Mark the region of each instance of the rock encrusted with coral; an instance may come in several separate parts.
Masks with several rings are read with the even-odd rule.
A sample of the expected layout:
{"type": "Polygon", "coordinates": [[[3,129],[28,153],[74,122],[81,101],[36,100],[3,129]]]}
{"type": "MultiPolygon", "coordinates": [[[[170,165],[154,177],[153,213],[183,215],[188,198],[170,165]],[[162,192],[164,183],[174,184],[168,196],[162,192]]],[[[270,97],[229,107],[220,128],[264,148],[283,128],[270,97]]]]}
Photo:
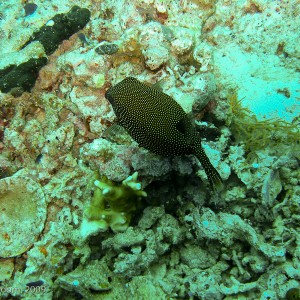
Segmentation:
{"type": "MultiPolygon", "coordinates": [[[[0,293],[1,299],[210,299],[298,299],[300,286],[300,204],[299,94],[299,48],[297,35],[300,24],[298,1],[224,0],[163,1],[159,0],[127,1],[87,1],[83,4],[90,12],[90,20],[72,33],[49,50],[46,64],[32,81],[21,78],[30,88],[2,90],[0,94],[0,293]],[[116,121],[111,105],[105,98],[105,91],[127,77],[133,77],[170,95],[195,122],[195,128],[201,136],[203,148],[224,181],[226,186],[221,193],[212,193],[204,171],[193,156],[161,157],[141,148],[124,130],[109,132],[108,128],[116,121]]],[[[66,16],[76,3],[64,0],[47,2],[35,1],[34,9],[29,15],[20,4],[10,0],[0,2],[0,70],[13,65],[17,72],[27,60],[47,57],[37,35],[41,27],[51,31],[56,15],[66,16]]]]}

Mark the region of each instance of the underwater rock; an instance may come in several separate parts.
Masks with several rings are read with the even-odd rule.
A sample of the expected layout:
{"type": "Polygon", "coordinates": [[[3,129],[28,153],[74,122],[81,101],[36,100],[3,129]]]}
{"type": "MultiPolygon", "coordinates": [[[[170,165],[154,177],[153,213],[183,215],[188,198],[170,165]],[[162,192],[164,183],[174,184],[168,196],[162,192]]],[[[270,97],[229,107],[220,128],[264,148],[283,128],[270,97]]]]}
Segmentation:
{"type": "Polygon", "coordinates": [[[137,275],[148,269],[150,265],[156,262],[174,245],[180,244],[183,240],[184,236],[184,231],[180,226],[176,218],[168,214],[161,215],[164,210],[152,207],[146,211],[148,212],[141,217],[140,224],[145,227],[149,227],[151,223],[156,222],[148,229],[142,229],[130,227],[124,232],[118,233],[111,238],[106,239],[102,244],[103,248],[119,253],[114,262],[114,273],[119,274],[126,274],[127,277],[137,275]],[[121,249],[130,249],[130,251],[120,252],[121,249]]]}
{"type": "Polygon", "coordinates": [[[282,246],[278,245],[274,246],[269,244],[264,241],[264,237],[258,233],[256,231],[252,226],[247,224],[240,216],[226,213],[220,213],[216,214],[211,210],[207,208],[202,208],[202,214],[196,211],[194,211],[192,215],[194,220],[198,220],[195,222],[196,234],[198,239],[204,239],[218,240],[229,248],[234,243],[233,240],[240,239],[250,244],[255,249],[262,253],[269,259],[274,262],[281,262],[285,260],[286,249],[282,246]]]}
{"type": "MultiPolygon", "coordinates": [[[[57,14],[51,21],[52,26],[49,25],[49,22],[41,28],[38,32],[34,33],[27,43],[25,43],[21,49],[24,48],[32,42],[39,41],[43,46],[47,55],[52,54],[63,40],[68,39],[73,34],[84,27],[90,19],[90,12],[86,9],[75,6],[66,14],[57,14]]],[[[24,91],[30,91],[34,85],[37,78],[39,70],[44,66],[45,66],[48,60],[46,57],[40,57],[38,58],[31,58],[26,62],[19,65],[11,65],[0,71],[0,88],[1,92],[6,93],[12,91],[15,93],[15,88],[18,88],[17,97],[24,91]]]]}
{"type": "Polygon", "coordinates": [[[26,47],[29,44],[34,41],[38,41],[44,46],[46,54],[48,55],[52,54],[63,40],[67,39],[73,34],[81,29],[89,22],[90,16],[90,11],[85,8],[81,8],[77,6],[73,6],[69,12],[65,14],[57,14],[51,19],[51,23],[48,22],[40,28],[40,30],[32,35],[30,39],[24,44],[22,48],[26,47]]]}
{"type": "Polygon", "coordinates": [[[166,299],[165,292],[161,286],[162,285],[155,284],[153,280],[149,274],[145,276],[134,277],[131,281],[129,281],[128,285],[122,294],[125,297],[122,299],[128,299],[132,298],[132,291],[134,291],[134,299],[166,299]]]}
{"type": "Polygon", "coordinates": [[[269,207],[272,207],[276,198],[282,189],[282,185],[280,179],[278,170],[274,171],[275,170],[270,170],[266,176],[266,177],[263,183],[262,190],[261,195],[262,193],[262,199],[263,203],[269,207]]]}
{"type": "Polygon", "coordinates": [[[164,208],[160,207],[154,207],[150,206],[152,207],[146,207],[143,212],[143,218],[141,218],[138,224],[139,227],[145,230],[151,228],[165,213],[164,208]]]}
{"type": "Polygon", "coordinates": [[[206,250],[202,249],[202,248],[195,245],[188,245],[189,244],[186,245],[180,249],[180,258],[182,262],[191,268],[207,269],[208,268],[216,264],[216,259],[206,250]]]}
{"type": "Polygon", "coordinates": [[[14,270],[14,263],[13,259],[0,259],[0,282],[5,280],[10,279],[14,270]]]}
{"type": "MultiPolygon", "coordinates": [[[[183,93],[182,98],[185,100],[181,100],[183,103],[183,108],[188,112],[193,111],[197,112],[201,112],[209,102],[213,98],[216,91],[216,81],[215,77],[213,73],[207,72],[208,73],[195,74],[189,77],[181,79],[184,84],[181,88],[183,93]]],[[[175,95],[178,94],[178,89],[173,88],[173,92],[175,95]]]]}
{"type": "Polygon", "coordinates": [[[39,70],[47,63],[47,57],[42,57],[37,59],[33,58],[29,59],[28,61],[23,63],[19,65],[11,65],[0,71],[0,91],[4,93],[8,93],[13,89],[18,88],[22,91],[30,91],[34,85],[38,75],[39,70]]]}
{"type": "MultiPolygon", "coordinates": [[[[97,292],[106,291],[112,289],[111,281],[112,277],[111,272],[105,264],[101,261],[93,260],[86,265],[82,265],[78,266],[75,270],[65,275],[59,276],[55,282],[55,286],[59,287],[61,289],[69,291],[73,291],[81,295],[86,299],[94,299],[93,294],[97,292]]],[[[62,299],[65,297],[60,297],[58,298],[62,299]]]]}
{"type": "Polygon", "coordinates": [[[143,149],[142,150],[134,153],[133,154],[131,158],[131,164],[135,171],[138,171],[139,174],[143,176],[159,177],[169,173],[171,170],[171,166],[170,161],[166,158],[162,158],[152,153],[147,152],[147,150],[143,149]]]}
{"type": "Polygon", "coordinates": [[[203,42],[199,44],[198,44],[194,50],[193,54],[193,58],[194,58],[196,62],[200,64],[200,71],[205,72],[209,71],[213,69],[213,52],[212,47],[208,44],[203,42]]]}
{"type": "Polygon", "coordinates": [[[102,43],[102,44],[98,46],[95,50],[98,54],[103,55],[108,54],[106,55],[110,55],[113,54],[117,52],[119,48],[118,45],[111,43],[102,43]]]}
{"type": "Polygon", "coordinates": [[[167,63],[170,58],[170,56],[167,43],[160,23],[156,22],[150,22],[141,28],[141,32],[139,36],[139,43],[141,46],[142,54],[143,54],[146,66],[152,71],[157,70],[167,63]]]}
{"type": "Polygon", "coordinates": [[[166,64],[169,59],[169,50],[164,47],[159,45],[155,45],[155,47],[150,47],[145,50],[142,51],[143,54],[145,58],[145,63],[150,70],[152,71],[157,70],[164,64],[166,64]]]}
{"type": "Polygon", "coordinates": [[[46,203],[44,195],[40,185],[31,179],[24,177],[12,176],[0,180],[0,209],[1,213],[0,218],[0,256],[5,258],[20,255],[30,248],[37,239],[44,227],[44,223],[46,219],[46,203]]]}
{"type": "MultiPolygon", "coordinates": [[[[244,293],[253,290],[257,289],[257,287],[258,283],[256,281],[252,282],[243,283],[238,280],[233,276],[230,277],[231,285],[230,287],[229,287],[223,284],[220,285],[220,289],[223,295],[234,295],[244,293]]],[[[272,297],[268,298],[265,299],[276,299],[272,297]]]]}
{"type": "MultiPolygon", "coordinates": [[[[40,184],[47,200],[47,221],[37,241],[25,252],[15,257],[0,258],[0,289],[11,286],[11,293],[0,293],[0,299],[199,299],[292,299],[299,294],[300,222],[300,196],[299,145],[290,132],[282,130],[282,123],[261,122],[260,127],[250,118],[237,117],[246,114],[247,105],[236,105],[244,96],[255,112],[267,113],[267,104],[285,117],[289,114],[299,115],[298,106],[290,106],[299,95],[296,79],[299,62],[299,47],[297,41],[300,7],[297,0],[283,1],[248,0],[242,1],[163,1],[88,1],[81,4],[93,11],[93,20],[81,31],[61,43],[40,71],[32,92],[17,98],[12,97],[12,92],[0,95],[0,177],[11,177],[17,169],[27,166],[22,175],[40,184]],[[203,138],[203,147],[226,183],[224,191],[216,195],[207,190],[205,173],[198,166],[194,157],[162,158],[140,147],[125,133],[118,134],[113,142],[102,135],[116,117],[104,95],[110,83],[114,85],[130,76],[161,89],[195,118],[195,128],[203,138]],[[135,215],[125,232],[114,233],[109,225],[107,231],[81,232],[82,228],[94,229],[83,213],[91,204],[89,200],[98,193],[104,198],[135,171],[139,172],[139,180],[148,196],[141,201],[148,207],[135,215]],[[120,46],[116,54],[99,55],[95,50],[104,41],[120,46]],[[278,169],[282,191],[271,191],[278,169]],[[45,294],[24,293],[26,288],[46,288],[45,294]],[[112,184],[113,190],[100,189],[105,176],[112,184]],[[155,51],[157,47],[165,53],[163,61],[155,51]],[[92,178],[97,171],[99,178],[96,187],[92,178]],[[230,98],[229,88],[236,95],[235,102],[230,98]],[[280,157],[283,152],[289,158],[283,163],[280,157]],[[287,104],[284,111],[275,104],[287,104]],[[213,140],[210,129],[215,131],[213,140]],[[249,151],[250,142],[255,145],[249,151]]],[[[74,4],[67,1],[60,1],[47,6],[45,1],[22,1],[7,0],[0,3],[1,70],[11,65],[18,66],[32,58],[46,57],[43,45],[37,40],[19,51],[20,47],[49,20],[50,30],[54,15],[67,12],[74,4]],[[25,17],[24,5],[33,2],[39,6],[34,14],[25,17]]],[[[14,202],[18,215],[27,211],[27,207],[14,202]]],[[[105,207],[107,225],[114,221],[105,207]]],[[[297,134],[299,118],[290,125],[297,134]]],[[[24,234],[34,235],[29,229],[16,241],[21,244],[24,234]]],[[[19,180],[11,189],[23,188],[19,180]]],[[[103,216],[95,210],[97,221],[103,216]]]]}
{"type": "MultiPolygon", "coordinates": [[[[180,28],[176,28],[176,30],[172,31],[173,37],[169,38],[171,42],[171,49],[177,56],[181,56],[186,54],[191,51],[194,45],[194,33],[191,29],[184,28],[178,27],[180,28]]],[[[168,26],[163,26],[162,28],[166,38],[167,38],[166,33],[167,32],[171,30],[168,26]]]]}
{"type": "Polygon", "coordinates": [[[81,156],[84,161],[88,161],[91,167],[98,170],[101,175],[105,175],[109,179],[117,182],[126,179],[130,174],[130,169],[131,165],[127,162],[130,160],[126,159],[126,162],[119,159],[120,155],[125,158],[129,157],[129,153],[132,153],[132,147],[127,147],[120,145],[116,145],[104,139],[95,139],[92,143],[84,145],[81,151],[83,156],[81,156]]]}
{"type": "Polygon", "coordinates": [[[197,274],[193,274],[184,278],[185,285],[189,287],[190,294],[197,296],[194,298],[203,299],[210,299],[219,300],[223,299],[219,283],[220,281],[220,275],[216,273],[213,273],[212,270],[208,269],[204,271],[197,272],[197,274]]]}

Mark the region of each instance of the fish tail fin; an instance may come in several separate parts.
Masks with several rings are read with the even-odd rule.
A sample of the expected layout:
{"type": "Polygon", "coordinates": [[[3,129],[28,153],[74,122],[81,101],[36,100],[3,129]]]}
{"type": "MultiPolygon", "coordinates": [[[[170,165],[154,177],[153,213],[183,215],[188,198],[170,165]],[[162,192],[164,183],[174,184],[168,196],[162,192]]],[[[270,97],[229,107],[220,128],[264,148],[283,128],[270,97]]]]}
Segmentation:
{"type": "Polygon", "coordinates": [[[208,178],[210,185],[213,190],[214,191],[218,192],[222,190],[223,188],[223,181],[221,177],[218,172],[211,163],[209,159],[204,151],[202,147],[199,147],[196,152],[195,154],[198,159],[203,167],[206,174],[208,178]]]}

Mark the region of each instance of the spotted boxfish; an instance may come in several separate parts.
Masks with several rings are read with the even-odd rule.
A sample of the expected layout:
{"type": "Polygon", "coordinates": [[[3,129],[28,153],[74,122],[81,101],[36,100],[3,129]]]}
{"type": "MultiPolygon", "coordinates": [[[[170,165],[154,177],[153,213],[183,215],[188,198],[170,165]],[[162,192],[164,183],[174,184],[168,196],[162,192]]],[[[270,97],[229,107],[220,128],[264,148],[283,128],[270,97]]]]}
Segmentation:
{"type": "Polygon", "coordinates": [[[222,180],[219,174],[212,164],[202,148],[200,135],[195,128],[194,123],[175,100],[166,94],[153,87],[147,86],[136,79],[132,77],[128,77],[107,90],[105,97],[110,101],[117,118],[117,124],[122,126],[138,144],[154,153],[165,156],[177,156],[194,154],[197,157],[204,169],[208,178],[210,184],[213,189],[218,190],[222,187],[222,180]]]}

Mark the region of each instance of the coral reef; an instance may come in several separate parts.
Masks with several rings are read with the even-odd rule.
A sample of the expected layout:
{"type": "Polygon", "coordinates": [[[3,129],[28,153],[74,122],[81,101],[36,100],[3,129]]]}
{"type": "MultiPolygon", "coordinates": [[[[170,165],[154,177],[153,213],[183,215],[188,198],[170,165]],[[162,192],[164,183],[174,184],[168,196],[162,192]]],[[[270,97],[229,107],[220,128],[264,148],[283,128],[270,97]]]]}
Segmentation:
{"type": "Polygon", "coordinates": [[[34,2],[7,0],[0,3],[0,200],[0,299],[9,299],[221,299],[298,299],[300,286],[300,222],[299,71],[299,45],[300,10],[298,0],[280,1],[251,0],[231,1],[186,0],[176,1],[155,0],[84,1],[85,8],[78,8],[79,2],[60,0],[34,2]],[[162,157],[140,147],[125,130],[114,125],[118,121],[110,104],[105,97],[106,90],[129,76],[172,97],[195,124],[195,129],[201,137],[202,147],[224,181],[224,189],[217,193],[210,189],[204,170],[193,156],[162,157]],[[40,62],[35,70],[27,62],[40,62]]]}
{"type": "Polygon", "coordinates": [[[83,220],[81,228],[82,236],[88,236],[92,234],[96,234],[102,231],[106,231],[110,227],[115,232],[125,231],[128,227],[134,213],[142,207],[141,198],[147,196],[146,192],[142,190],[141,183],[137,182],[138,172],[136,172],[124,180],[123,180],[121,184],[117,185],[105,178],[99,180],[95,180],[94,184],[96,188],[95,188],[93,197],[89,206],[85,211],[85,219],[83,220]]]}
{"type": "MultiPolygon", "coordinates": [[[[24,91],[30,91],[34,85],[39,72],[42,67],[46,65],[47,61],[46,55],[51,55],[62,41],[68,38],[74,33],[84,27],[89,20],[90,16],[90,13],[88,9],[83,9],[75,5],[67,14],[58,14],[48,21],[46,25],[42,26],[39,31],[33,34],[33,36],[20,48],[22,49],[34,42],[38,42],[43,46],[44,50],[43,57],[31,58],[27,61],[19,65],[14,65],[10,63],[6,68],[0,70],[0,91],[4,93],[10,92],[17,95],[21,94],[24,91]]],[[[25,6],[25,16],[34,12],[35,4],[27,3],[25,6]]]]}
{"type": "Polygon", "coordinates": [[[4,69],[5,70],[0,70],[0,74],[1,78],[0,83],[0,89],[3,93],[10,92],[17,95],[16,89],[19,89],[20,93],[24,91],[30,91],[34,84],[38,76],[38,72],[42,67],[46,65],[47,61],[48,60],[44,57],[36,59],[32,58],[25,62],[17,66],[15,65],[11,65],[4,69]]]}
{"type": "Polygon", "coordinates": [[[81,29],[86,25],[90,18],[90,11],[85,8],[81,8],[77,6],[73,6],[70,11],[66,14],[57,14],[43,26],[42,26],[38,32],[34,33],[32,37],[21,47],[24,48],[29,44],[34,41],[38,41],[44,46],[45,52],[48,55],[52,54],[60,43],[64,40],[69,38],[73,34],[81,29]]]}

